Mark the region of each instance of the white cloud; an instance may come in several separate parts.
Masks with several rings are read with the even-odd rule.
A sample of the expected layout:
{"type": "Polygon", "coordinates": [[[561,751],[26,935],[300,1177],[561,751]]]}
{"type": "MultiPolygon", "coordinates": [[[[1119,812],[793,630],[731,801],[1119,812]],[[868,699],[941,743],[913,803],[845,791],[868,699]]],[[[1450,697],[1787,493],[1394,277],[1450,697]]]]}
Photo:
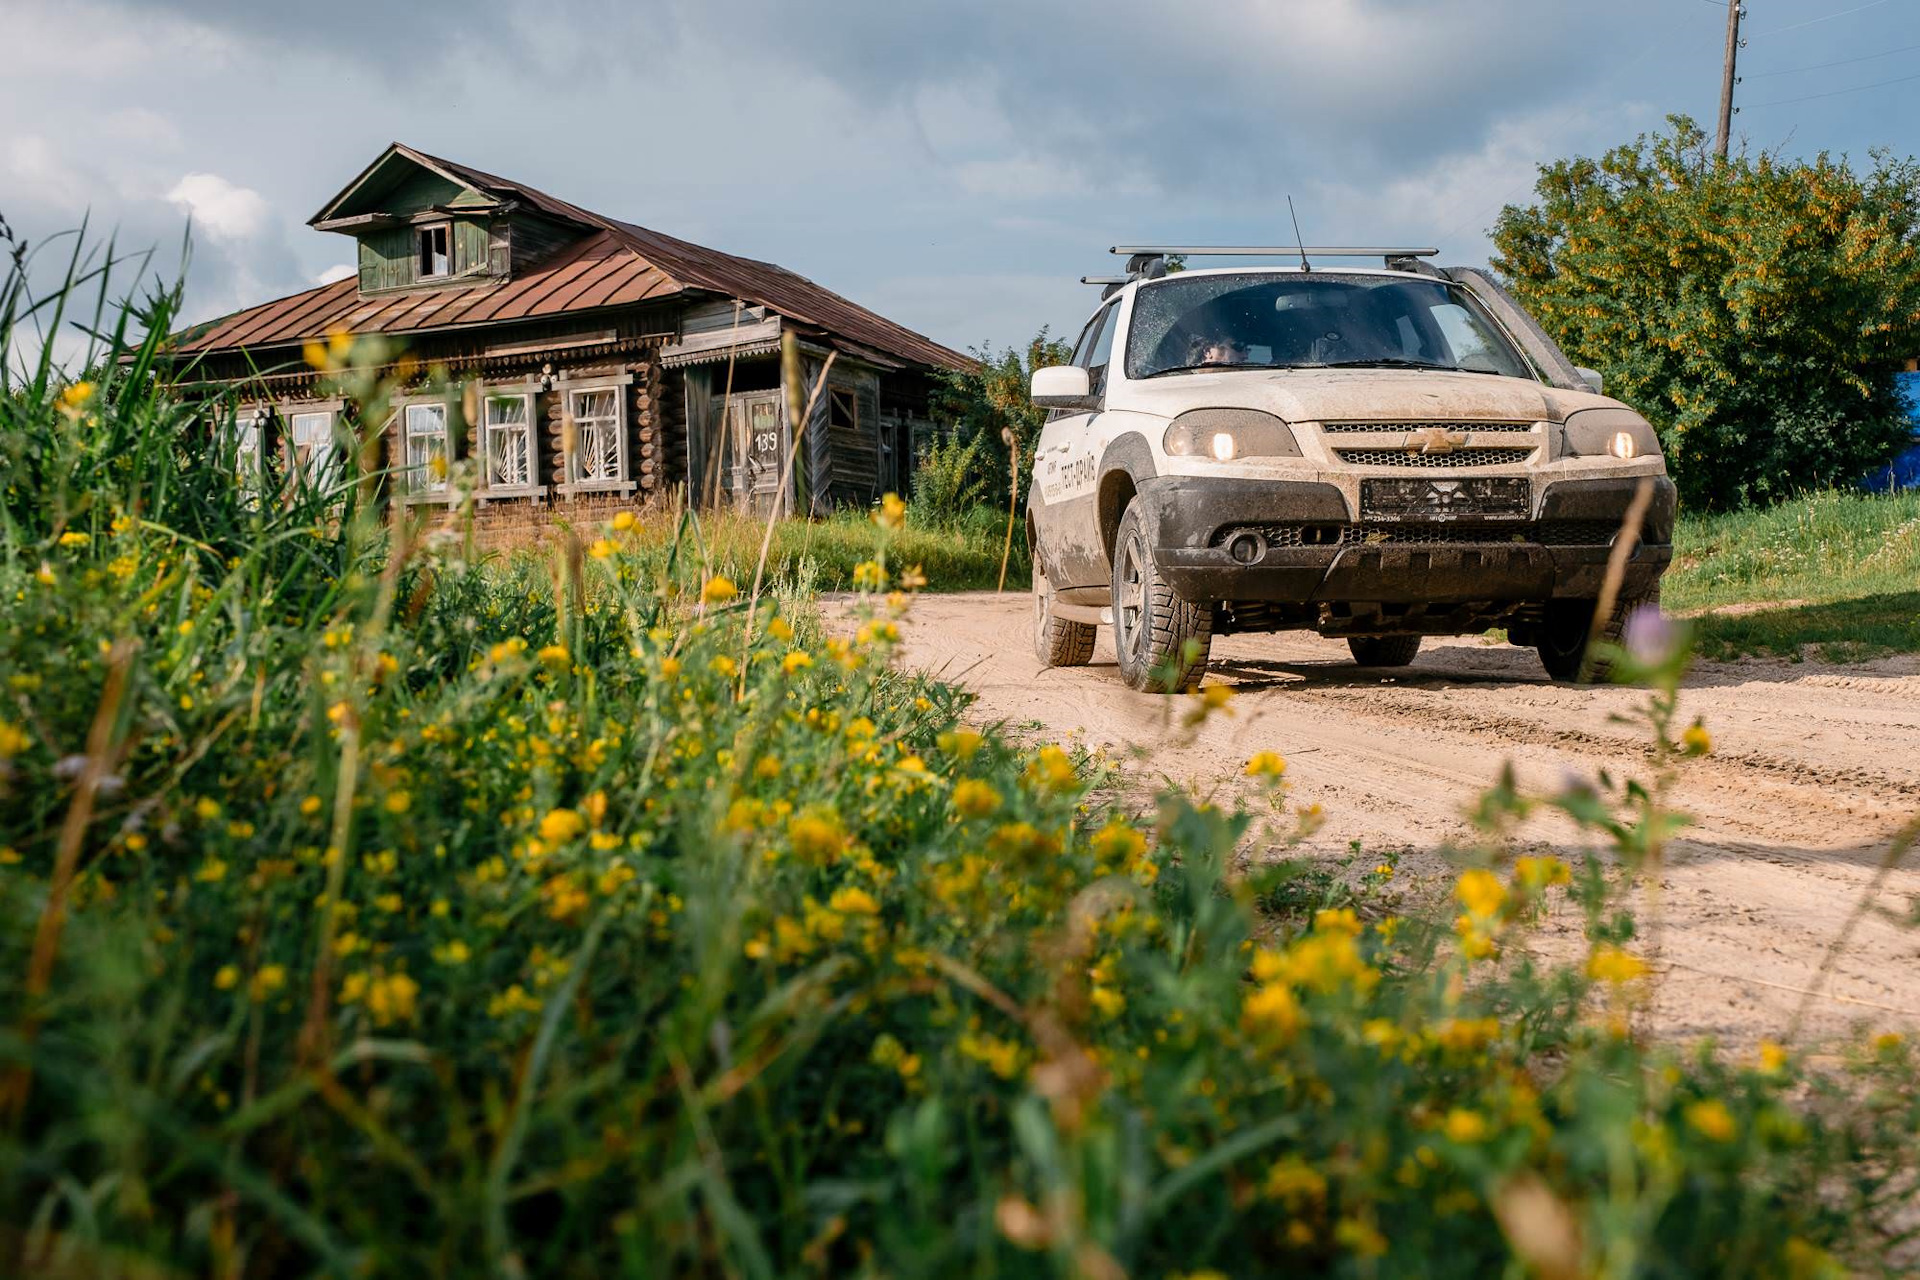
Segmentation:
{"type": "Polygon", "coordinates": [[[189,173],[166,194],[166,199],[191,217],[195,227],[213,239],[229,241],[252,239],[268,225],[270,212],[267,202],[255,191],[232,183],[214,173],[189,173]]]}
{"type": "Polygon", "coordinates": [[[351,263],[340,263],[328,267],[313,278],[313,283],[317,285],[325,285],[356,276],[358,272],[357,268],[351,263]]]}

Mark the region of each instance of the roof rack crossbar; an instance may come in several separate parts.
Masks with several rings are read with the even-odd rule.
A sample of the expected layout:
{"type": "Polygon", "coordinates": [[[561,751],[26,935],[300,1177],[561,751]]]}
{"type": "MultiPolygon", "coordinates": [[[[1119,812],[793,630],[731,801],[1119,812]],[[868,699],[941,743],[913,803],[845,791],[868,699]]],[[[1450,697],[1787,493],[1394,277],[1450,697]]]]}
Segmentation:
{"type": "Polygon", "coordinates": [[[1101,285],[1124,284],[1131,282],[1132,277],[1127,275],[1113,275],[1109,276],[1080,276],[1080,283],[1087,285],[1101,285]]]}
{"type": "Polygon", "coordinates": [[[1176,246],[1120,245],[1109,248],[1111,254],[1125,256],[1144,254],[1159,256],[1283,256],[1298,257],[1303,253],[1310,257],[1352,257],[1421,258],[1438,256],[1438,248],[1424,247],[1405,248],[1385,246],[1363,247],[1319,246],[1176,246]]]}

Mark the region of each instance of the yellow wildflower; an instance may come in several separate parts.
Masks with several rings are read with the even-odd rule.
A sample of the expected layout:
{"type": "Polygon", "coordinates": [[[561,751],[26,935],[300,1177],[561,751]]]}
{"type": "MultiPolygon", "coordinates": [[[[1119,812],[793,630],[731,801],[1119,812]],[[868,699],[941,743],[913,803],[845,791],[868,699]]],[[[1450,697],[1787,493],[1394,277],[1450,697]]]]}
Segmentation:
{"type": "Polygon", "coordinates": [[[397,814],[405,814],[411,807],[411,793],[402,789],[388,793],[384,800],[384,807],[388,813],[397,814]]]}
{"type": "Polygon", "coordinates": [[[60,398],[60,406],[65,409],[74,410],[85,404],[94,394],[95,388],[93,383],[83,380],[71,384],[63,389],[60,398]]]}
{"type": "Polygon", "coordinates": [[[598,538],[590,546],[587,553],[594,559],[606,559],[614,555],[618,550],[617,544],[605,538],[598,538]]]}
{"type": "Polygon", "coordinates": [[[236,965],[228,964],[221,967],[216,973],[213,981],[216,989],[224,991],[232,989],[238,985],[240,974],[236,965]]]}
{"type": "Polygon", "coordinates": [[[1682,745],[1690,756],[1705,756],[1712,751],[1712,738],[1702,722],[1696,721],[1684,731],[1682,737],[1682,745]]]}
{"type": "Polygon", "coordinates": [[[1460,1144],[1471,1144],[1483,1141],[1489,1135],[1489,1126],[1485,1118],[1474,1110],[1463,1108],[1452,1108],[1443,1121],[1443,1132],[1448,1139],[1460,1144]]]}
{"type": "Polygon", "coordinates": [[[1050,745],[1042,748],[1029,764],[1026,774],[1028,782],[1043,792],[1063,792],[1072,788],[1078,783],[1078,774],[1069,756],[1058,746],[1050,745]]]}
{"type": "Polygon", "coordinates": [[[1587,963],[1587,971],[1590,978],[1617,986],[1634,981],[1646,975],[1648,967],[1644,961],[1621,948],[1610,944],[1601,944],[1595,948],[1587,963]]]}
{"type": "Polygon", "coordinates": [[[971,729],[960,728],[942,732],[935,740],[941,750],[962,760],[969,760],[985,744],[983,735],[971,729]]]}
{"type": "Polygon", "coordinates": [[[31,738],[23,729],[0,718],[0,759],[7,759],[18,755],[25,751],[31,743],[31,738]]]}
{"type": "Polygon", "coordinates": [[[565,645],[554,643],[542,647],[537,654],[538,659],[543,665],[556,670],[563,669],[569,665],[571,658],[570,650],[565,645]]]}
{"type": "Polygon", "coordinates": [[[897,493],[889,492],[883,496],[879,505],[873,514],[873,520],[883,528],[892,531],[897,531],[904,526],[907,508],[906,504],[897,493]]]}
{"type": "Polygon", "coordinates": [[[834,891],[829,900],[829,909],[847,915],[877,916],[880,909],[878,902],[866,891],[856,886],[846,886],[834,891]]]}
{"type": "Polygon", "coordinates": [[[797,649],[785,654],[781,661],[783,672],[788,675],[792,675],[813,665],[813,660],[810,654],[802,650],[797,649]]]}
{"type": "Polygon", "coordinates": [[[574,809],[557,808],[548,812],[540,821],[539,832],[541,839],[551,844],[560,844],[577,837],[586,827],[585,819],[574,809]]]}
{"type": "Polygon", "coordinates": [[[982,818],[990,815],[1000,807],[1003,798],[989,783],[975,779],[964,779],[953,788],[952,801],[954,810],[966,818],[982,818]]]}
{"type": "Polygon", "coordinates": [[[256,1000],[262,1000],[284,987],[286,980],[286,972],[284,966],[279,964],[269,964],[264,966],[255,973],[249,987],[252,997],[256,1000]]]}
{"type": "Polygon", "coordinates": [[[856,589],[865,592],[875,592],[885,589],[887,576],[883,567],[877,561],[867,560],[856,565],[852,574],[852,582],[856,589]]]}
{"type": "Polygon", "coordinates": [[[723,604],[735,598],[738,593],[737,588],[731,580],[723,576],[717,575],[706,581],[702,589],[702,599],[704,603],[712,605],[723,604]]]}
{"type": "Polygon", "coordinates": [[[90,535],[81,531],[68,531],[61,534],[58,542],[61,547],[70,548],[85,546],[90,542],[90,535]]]}
{"type": "Polygon", "coordinates": [[[1277,753],[1269,750],[1263,750],[1252,756],[1246,764],[1245,771],[1247,776],[1272,779],[1280,777],[1287,768],[1286,760],[1277,753]]]}
{"type": "Polygon", "coordinates": [[[1685,1109],[1685,1118],[1688,1126],[1704,1137],[1714,1142],[1725,1143],[1733,1141],[1737,1134],[1737,1123],[1725,1103],[1718,1099],[1706,1099],[1690,1103],[1685,1109]]]}
{"type": "Polygon", "coordinates": [[[1454,892],[1471,915],[1484,919],[1492,918],[1499,912],[1507,897],[1507,889],[1494,874],[1483,869],[1473,869],[1461,874],[1454,892]]]}
{"type": "Polygon", "coordinates": [[[632,529],[636,523],[636,516],[630,511],[622,511],[615,514],[611,522],[611,527],[618,532],[625,532],[632,529]]]}

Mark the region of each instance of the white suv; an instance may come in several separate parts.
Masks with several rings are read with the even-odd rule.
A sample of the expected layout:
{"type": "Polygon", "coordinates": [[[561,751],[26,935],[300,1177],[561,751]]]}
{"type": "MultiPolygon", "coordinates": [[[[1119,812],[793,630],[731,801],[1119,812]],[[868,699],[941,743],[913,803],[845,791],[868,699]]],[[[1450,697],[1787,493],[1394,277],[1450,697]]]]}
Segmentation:
{"type": "Polygon", "coordinates": [[[1653,600],[1670,557],[1676,500],[1653,428],[1634,410],[1599,393],[1598,376],[1576,367],[1486,272],[1428,266],[1431,250],[1304,250],[1301,266],[1165,271],[1165,255],[1213,250],[1132,250],[1128,276],[1113,280],[1066,365],[1035,370],[1032,400],[1051,410],[1035,456],[1026,527],[1033,556],[1036,650],[1049,666],[1082,665],[1091,659],[1096,625],[1112,625],[1122,678],[1136,689],[1191,690],[1202,679],[1212,634],[1303,628],[1345,638],[1361,664],[1393,667],[1413,661],[1423,635],[1471,634],[1503,626],[1513,643],[1536,647],[1550,675],[1572,680],[1582,669],[1611,546],[1642,480],[1654,487],[1606,634],[1636,605],[1653,600]],[[1382,255],[1384,269],[1308,269],[1311,257],[1382,255]]]}

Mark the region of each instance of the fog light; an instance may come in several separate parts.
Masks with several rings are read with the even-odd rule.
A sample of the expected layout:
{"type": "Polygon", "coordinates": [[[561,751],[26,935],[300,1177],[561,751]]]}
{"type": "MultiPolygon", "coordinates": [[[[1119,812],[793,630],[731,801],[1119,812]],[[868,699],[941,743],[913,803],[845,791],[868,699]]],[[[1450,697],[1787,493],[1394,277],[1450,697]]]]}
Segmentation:
{"type": "Polygon", "coordinates": [[[1257,534],[1241,533],[1233,538],[1227,546],[1231,558],[1241,565],[1250,565],[1259,559],[1264,549],[1264,541],[1257,534]]]}
{"type": "Polygon", "coordinates": [[[1617,458],[1628,461],[1637,455],[1637,449],[1634,437],[1631,432],[1615,432],[1610,445],[1610,453],[1617,458]]]}
{"type": "Polygon", "coordinates": [[[1211,442],[1211,451],[1214,458],[1223,462],[1233,459],[1235,450],[1235,443],[1233,435],[1223,432],[1213,434],[1211,442]]]}

